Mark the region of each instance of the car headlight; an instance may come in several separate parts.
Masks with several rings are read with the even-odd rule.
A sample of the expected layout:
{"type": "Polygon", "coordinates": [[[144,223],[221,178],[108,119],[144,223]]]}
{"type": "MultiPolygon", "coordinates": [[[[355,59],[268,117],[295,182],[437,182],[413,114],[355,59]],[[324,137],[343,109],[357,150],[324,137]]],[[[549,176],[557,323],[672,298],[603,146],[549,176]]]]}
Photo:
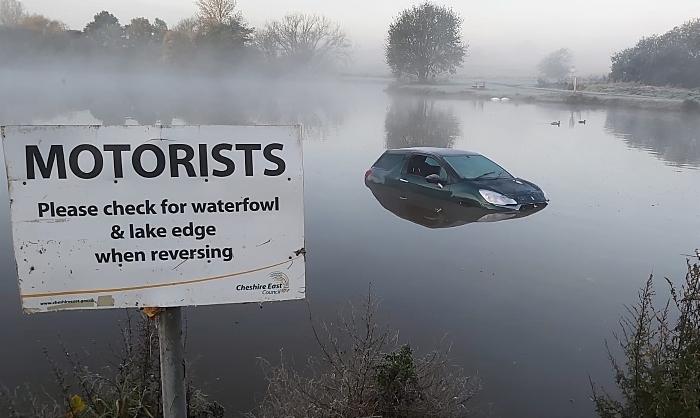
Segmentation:
{"type": "Polygon", "coordinates": [[[514,205],[518,203],[516,201],[501,194],[493,191],[489,190],[480,189],[479,192],[486,201],[494,205],[501,205],[499,206],[508,205],[514,205]]]}

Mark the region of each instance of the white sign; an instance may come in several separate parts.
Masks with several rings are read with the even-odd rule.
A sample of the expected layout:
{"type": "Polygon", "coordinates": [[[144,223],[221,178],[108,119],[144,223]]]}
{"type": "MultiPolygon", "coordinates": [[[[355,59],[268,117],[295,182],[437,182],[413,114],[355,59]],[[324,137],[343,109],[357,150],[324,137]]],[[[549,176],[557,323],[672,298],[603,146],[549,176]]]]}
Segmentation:
{"type": "Polygon", "coordinates": [[[29,313],[60,310],[144,307],[167,307],[291,300],[305,298],[305,255],[301,127],[291,126],[3,126],[2,141],[6,163],[14,247],[23,309],[29,313]]]}

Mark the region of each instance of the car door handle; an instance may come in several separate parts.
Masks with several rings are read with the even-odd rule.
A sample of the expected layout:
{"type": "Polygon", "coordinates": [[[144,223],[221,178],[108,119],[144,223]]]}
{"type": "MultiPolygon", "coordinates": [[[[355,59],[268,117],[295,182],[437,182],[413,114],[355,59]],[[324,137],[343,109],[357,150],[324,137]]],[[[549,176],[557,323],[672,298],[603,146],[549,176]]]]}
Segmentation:
{"type": "Polygon", "coordinates": [[[399,199],[402,200],[407,200],[407,197],[403,196],[399,196],[399,199]]]}
{"type": "Polygon", "coordinates": [[[402,178],[400,178],[399,181],[406,183],[408,183],[408,181],[402,178]]]}

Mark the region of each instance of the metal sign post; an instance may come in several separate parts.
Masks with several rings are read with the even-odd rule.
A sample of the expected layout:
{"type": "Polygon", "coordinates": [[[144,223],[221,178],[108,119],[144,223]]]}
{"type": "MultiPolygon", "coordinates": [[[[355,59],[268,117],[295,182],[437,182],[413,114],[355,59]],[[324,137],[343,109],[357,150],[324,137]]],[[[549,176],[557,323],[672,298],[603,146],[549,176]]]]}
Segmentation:
{"type": "Polygon", "coordinates": [[[186,387],[186,380],[181,312],[181,307],[171,307],[157,314],[157,322],[160,352],[160,362],[163,410],[164,418],[187,418],[186,387]]]}
{"type": "Polygon", "coordinates": [[[186,418],[187,412],[181,308],[191,306],[302,300],[306,295],[302,144],[301,126],[258,126],[210,125],[158,126],[33,125],[0,127],[7,175],[14,255],[24,313],[76,310],[142,308],[158,322],[164,418],[186,418]]]}

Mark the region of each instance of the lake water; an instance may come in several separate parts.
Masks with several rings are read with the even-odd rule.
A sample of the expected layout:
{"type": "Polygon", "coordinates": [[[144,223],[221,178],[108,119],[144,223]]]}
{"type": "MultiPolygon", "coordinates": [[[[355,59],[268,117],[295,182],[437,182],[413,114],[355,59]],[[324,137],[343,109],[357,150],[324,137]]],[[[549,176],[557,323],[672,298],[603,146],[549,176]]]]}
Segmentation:
{"type": "MultiPolygon", "coordinates": [[[[380,316],[420,353],[433,348],[446,333],[453,344],[453,359],[471,373],[478,373],[484,385],[473,404],[499,417],[594,417],[588,374],[608,389],[615,390],[604,344],[618,329],[618,319],[651,272],[679,283],[685,275],[685,254],[693,252],[699,242],[700,119],[686,115],[633,110],[578,108],[547,105],[443,100],[393,99],[384,93],[380,84],[307,84],[276,86],[191,80],[176,88],[161,79],[124,83],[63,75],[46,77],[28,87],[4,81],[0,124],[31,123],[269,123],[303,121],[310,127],[304,145],[307,260],[307,299],[315,314],[330,318],[336,309],[359,303],[371,282],[374,293],[381,298],[380,316]],[[552,204],[532,216],[490,223],[471,223],[451,228],[428,228],[406,220],[383,208],[362,182],[364,172],[384,150],[409,144],[467,149],[488,155],[515,175],[535,182],[547,192],[552,204]],[[561,120],[560,128],[549,124],[561,120]]],[[[317,352],[309,324],[306,302],[288,302],[272,304],[187,308],[187,347],[197,382],[230,410],[249,410],[265,388],[257,357],[276,360],[281,350],[299,360],[317,352]]],[[[10,385],[50,381],[50,368],[42,353],[43,344],[57,353],[59,336],[72,351],[119,342],[118,312],[64,312],[28,316],[21,313],[12,255],[6,190],[0,194],[0,319],[4,327],[0,352],[0,382],[10,385]]]]}

